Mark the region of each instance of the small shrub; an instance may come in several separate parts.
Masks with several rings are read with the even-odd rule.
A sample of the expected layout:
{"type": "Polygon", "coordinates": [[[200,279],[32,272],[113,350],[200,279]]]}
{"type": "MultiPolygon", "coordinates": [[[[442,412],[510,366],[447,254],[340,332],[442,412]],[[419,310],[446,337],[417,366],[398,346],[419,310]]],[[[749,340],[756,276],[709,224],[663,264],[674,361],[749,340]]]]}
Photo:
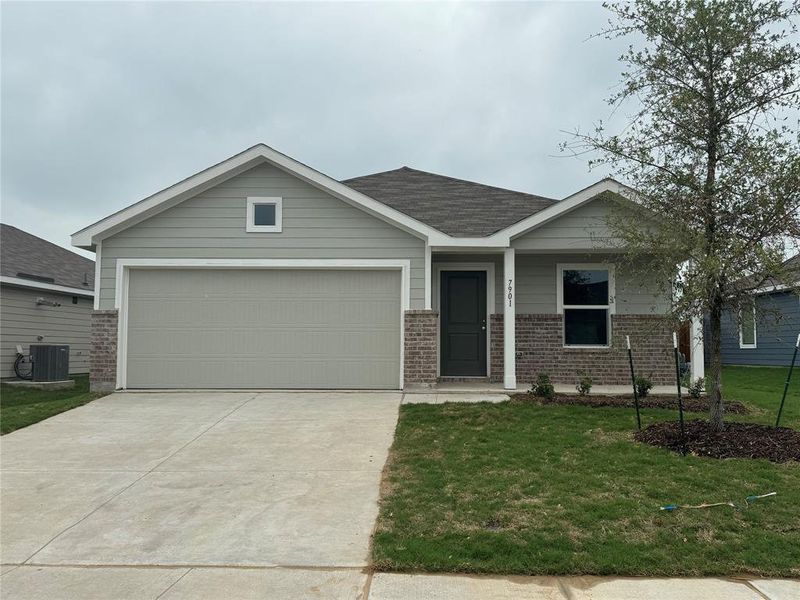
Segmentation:
{"type": "Polygon", "coordinates": [[[580,396],[584,396],[589,394],[593,384],[592,378],[587,376],[583,376],[576,385],[576,390],[580,396]]]}
{"type": "Polygon", "coordinates": [[[681,386],[684,387],[688,388],[690,387],[692,383],[691,378],[691,373],[689,372],[684,372],[686,373],[681,373],[680,378],[681,386]]]}
{"type": "Polygon", "coordinates": [[[531,391],[535,396],[544,398],[551,399],[555,396],[555,391],[549,376],[545,373],[539,373],[536,380],[532,385],[531,391]]]}
{"type": "Polygon", "coordinates": [[[697,399],[701,398],[703,392],[705,387],[705,382],[703,378],[697,378],[688,388],[688,392],[691,398],[697,399]]]}
{"type": "Polygon", "coordinates": [[[648,396],[651,389],[652,389],[653,385],[650,379],[641,376],[635,378],[635,385],[637,393],[640,398],[644,398],[648,396]]]}

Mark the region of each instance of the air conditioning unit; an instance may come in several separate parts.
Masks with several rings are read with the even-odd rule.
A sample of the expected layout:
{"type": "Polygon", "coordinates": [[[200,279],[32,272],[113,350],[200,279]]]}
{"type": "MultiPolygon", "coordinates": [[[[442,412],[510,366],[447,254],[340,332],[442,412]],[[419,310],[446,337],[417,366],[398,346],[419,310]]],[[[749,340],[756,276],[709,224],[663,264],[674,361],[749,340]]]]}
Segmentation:
{"type": "Polygon", "coordinates": [[[69,379],[69,345],[54,345],[32,344],[30,347],[30,353],[33,366],[33,381],[63,381],[69,379]]]}

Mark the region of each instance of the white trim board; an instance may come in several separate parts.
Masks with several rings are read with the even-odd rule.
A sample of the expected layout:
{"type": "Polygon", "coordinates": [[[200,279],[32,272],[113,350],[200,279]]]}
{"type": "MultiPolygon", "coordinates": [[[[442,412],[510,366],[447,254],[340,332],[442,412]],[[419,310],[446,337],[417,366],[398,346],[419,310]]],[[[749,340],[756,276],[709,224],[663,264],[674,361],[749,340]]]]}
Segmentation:
{"type": "Polygon", "coordinates": [[[100,294],[102,270],[101,248],[102,244],[99,241],[96,246],[95,255],[95,269],[94,292],[94,302],[93,306],[94,310],[100,310],[100,294]]]}
{"type": "Polygon", "coordinates": [[[516,389],[517,382],[516,373],[516,253],[514,247],[509,247],[504,251],[503,268],[503,310],[504,320],[503,324],[504,332],[503,345],[504,367],[504,388],[511,390],[516,389]]]}
{"type": "Polygon", "coordinates": [[[799,280],[791,284],[777,284],[755,289],[751,291],[752,294],[757,295],[769,294],[775,292],[792,291],[800,287],[800,280],[799,280]]]}
{"type": "Polygon", "coordinates": [[[487,312],[486,319],[486,376],[491,377],[491,317],[495,309],[495,264],[479,262],[471,263],[462,263],[442,262],[433,264],[433,274],[432,291],[435,310],[439,311],[439,322],[437,326],[437,362],[436,369],[437,377],[441,376],[441,313],[440,309],[441,299],[440,289],[441,285],[441,272],[446,271],[486,271],[486,308],[487,312]]]}
{"type": "Polygon", "coordinates": [[[314,270],[318,269],[399,270],[401,276],[400,347],[399,390],[404,388],[404,372],[405,312],[410,308],[410,260],[378,259],[117,259],[116,272],[115,307],[118,311],[117,378],[116,385],[117,389],[127,389],[127,335],[129,282],[131,269],[226,269],[299,269],[314,270]]]}
{"type": "Polygon", "coordinates": [[[94,297],[95,293],[93,290],[84,288],[76,288],[54,284],[47,283],[29,279],[9,276],[0,276],[0,283],[14,286],[52,292],[56,292],[71,295],[86,297],[94,297]]]}

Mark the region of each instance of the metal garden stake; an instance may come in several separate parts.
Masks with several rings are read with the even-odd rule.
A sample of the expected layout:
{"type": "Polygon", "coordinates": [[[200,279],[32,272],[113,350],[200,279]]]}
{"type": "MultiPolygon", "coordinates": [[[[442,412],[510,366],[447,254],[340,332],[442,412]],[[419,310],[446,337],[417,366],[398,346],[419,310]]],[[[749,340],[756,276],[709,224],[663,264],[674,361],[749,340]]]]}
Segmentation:
{"type": "Polygon", "coordinates": [[[800,334],[798,334],[797,342],[794,349],[793,356],[790,367],[785,384],[784,390],[777,417],[776,422],[776,427],[778,427],[780,422],[781,416],[789,386],[793,369],[796,359],[798,352],[798,347],[800,347],[800,334]]]}
{"type": "Polygon", "coordinates": [[[676,373],[677,388],[681,437],[682,454],[686,456],[686,439],[682,400],[681,391],[680,370],[678,348],[677,332],[673,332],[673,340],[674,354],[676,373]]]}
{"type": "Polygon", "coordinates": [[[641,423],[639,401],[635,378],[634,364],[633,363],[631,346],[629,336],[626,336],[627,349],[630,367],[631,376],[637,420],[637,428],[641,431],[641,423]]]}

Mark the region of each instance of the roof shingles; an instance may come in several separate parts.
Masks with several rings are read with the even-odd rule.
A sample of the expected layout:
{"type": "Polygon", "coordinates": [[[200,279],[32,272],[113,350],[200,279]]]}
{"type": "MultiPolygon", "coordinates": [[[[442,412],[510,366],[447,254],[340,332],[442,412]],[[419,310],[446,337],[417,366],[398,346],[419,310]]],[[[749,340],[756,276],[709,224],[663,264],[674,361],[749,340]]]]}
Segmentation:
{"type": "Polygon", "coordinates": [[[521,192],[513,191],[417,170],[406,167],[341,181],[346,185],[411,217],[454,237],[486,237],[552,205],[556,200],[521,192]]]}
{"type": "Polygon", "coordinates": [[[94,290],[94,262],[89,259],[12,226],[0,223],[0,275],[10,277],[20,277],[20,273],[35,277],[52,279],[53,284],[81,289],[94,290]]]}

